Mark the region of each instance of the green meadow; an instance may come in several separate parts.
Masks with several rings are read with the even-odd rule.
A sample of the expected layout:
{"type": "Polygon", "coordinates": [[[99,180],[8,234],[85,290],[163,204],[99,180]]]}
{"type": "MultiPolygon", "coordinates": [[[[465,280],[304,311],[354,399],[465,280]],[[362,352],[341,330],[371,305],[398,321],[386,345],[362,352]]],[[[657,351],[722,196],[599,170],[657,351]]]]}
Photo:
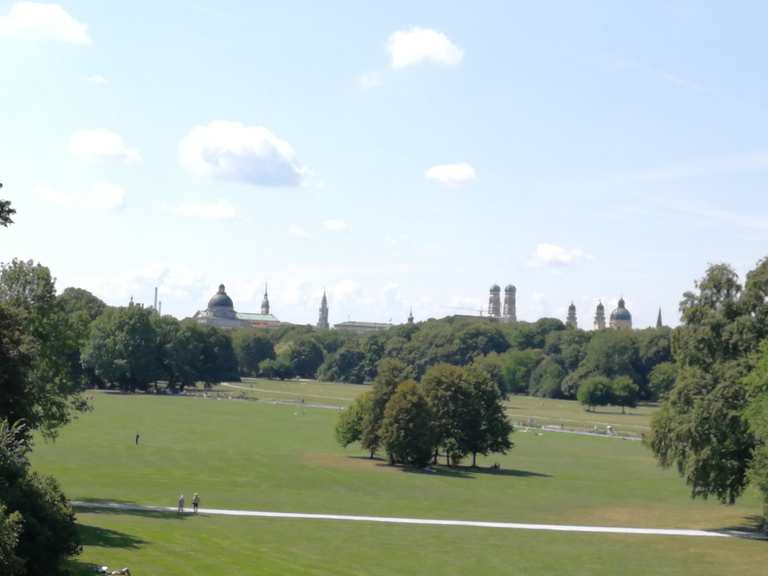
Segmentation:
{"type": "MultiPolygon", "coordinates": [[[[511,453],[480,460],[483,467],[498,462],[502,471],[439,468],[429,473],[390,467],[355,448],[341,449],[333,439],[336,410],[228,399],[100,394],[94,394],[93,409],[63,430],[55,443],[38,442],[32,458],[35,469],[55,475],[71,499],[174,506],[179,494],[200,493],[202,507],[431,518],[663,528],[750,528],[760,505],[755,494],[748,494],[734,506],[691,500],[685,487],[672,471],[660,469],[640,442],[556,433],[516,432],[511,453]],[[141,434],[140,446],[133,445],[136,432],[141,434]]],[[[135,575],[232,574],[380,574],[469,573],[542,574],[763,574],[768,560],[768,543],[754,540],[628,535],[579,534],[459,527],[380,525],[331,521],[187,516],[149,512],[80,511],[78,515],[85,549],[73,568],[86,575],[93,565],[129,566],[135,575]]],[[[269,383],[275,398],[280,391],[301,394],[351,398],[365,388],[314,383],[269,383]]],[[[584,413],[575,405],[545,405],[531,407],[563,418],[584,413]]],[[[643,411],[635,415],[587,414],[586,418],[625,418],[643,426],[643,411]]],[[[264,381],[245,383],[264,390],[264,381]]]]}

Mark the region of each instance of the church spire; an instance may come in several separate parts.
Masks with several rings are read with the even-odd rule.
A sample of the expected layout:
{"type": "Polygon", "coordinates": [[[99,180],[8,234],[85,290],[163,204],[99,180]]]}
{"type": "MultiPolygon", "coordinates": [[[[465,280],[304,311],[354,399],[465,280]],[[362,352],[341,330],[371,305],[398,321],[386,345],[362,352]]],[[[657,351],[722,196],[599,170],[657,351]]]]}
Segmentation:
{"type": "Polygon", "coordinates": [[[267,289],[267,285],[265,282],[265,289],[263,298],[261,306],[261,315],[270,315],[270,306],[267,289]]]}
{"type": "Polygon", "coordinates": [[[577,322],[576,309],[575,305],[572,301],[568,308],[567,320],[566,321],[566,326],[570,328],[577,328],[577,322]]]}
{"type": "Polygon", "coordinates": [[[663,327],[662,316],[661,308],[659,308],[656,324],[656,328],[659,329],[663,327]]]}
{"type": "Polygon", "coordinates": [[[319,312],[319,317],[317,325],[318,330],[319,329],[325,330],[329,329],[329,312],[326,293],[325,289],[324,289],[320,307],[319,312]]]}
{"type": "Polygon", "coordinates": [[[411,306],[409,313],[409,315],[407,321],[408,324],[413,324],[414,322],[413,310],[411,306]]]}

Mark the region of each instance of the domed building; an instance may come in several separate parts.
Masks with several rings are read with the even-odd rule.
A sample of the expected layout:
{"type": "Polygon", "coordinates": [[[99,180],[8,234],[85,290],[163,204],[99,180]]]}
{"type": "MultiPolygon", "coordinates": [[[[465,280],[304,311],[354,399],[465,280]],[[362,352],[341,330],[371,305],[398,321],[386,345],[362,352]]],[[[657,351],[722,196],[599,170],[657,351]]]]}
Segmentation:
{"type": "MultiPolygon", "coordinates": [[[[193,319],[202,324],[214,326],[218,328],[231,329],[243,327],[275,327],[282,324],[274,315],[269,313],[269,307],[267,293],[265,287],[264,301],[266,305],[266,313],[257,314],[253,313],[243,313],[235,311],[233,301],[226,292],[225,287],[222,283],[215,294],[211,297],[205,310],[196,312],[193,319]]],[[[262,313],[265,309],[264,302],[262,304],[262,313]]]]}
{"type": "Polygon", "coordinates": [[[626,308],[624,299],[620,298],[618,302],[618,307],[610,313],[609,326],[616,329],[632,329],[632,316],[628,309],[626,308]]]}

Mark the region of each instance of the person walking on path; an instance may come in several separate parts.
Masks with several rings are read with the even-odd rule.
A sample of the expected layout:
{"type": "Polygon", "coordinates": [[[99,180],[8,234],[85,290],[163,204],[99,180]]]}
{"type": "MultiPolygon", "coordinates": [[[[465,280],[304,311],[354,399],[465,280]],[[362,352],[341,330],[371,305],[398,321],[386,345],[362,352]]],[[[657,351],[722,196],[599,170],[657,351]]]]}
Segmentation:
{"type": "Polygon", "coordinates": [[[196,493],[194,493],[192,501],[193,506],[193,510],[195,514],[198,512],[199,502],[199,495],[196,493]]]}
{"type": "Polygon", "coordinates": [[[184,496],[182,493],[179,497],[178,502],[178,513],[183,515],[184,511],[184,507],[185,501],[184,496]]]}
{"type": "Polygon", "coordinates": [[[137,431],[135,438],[135,445],[139,446],[140,435],[137,431]]]}

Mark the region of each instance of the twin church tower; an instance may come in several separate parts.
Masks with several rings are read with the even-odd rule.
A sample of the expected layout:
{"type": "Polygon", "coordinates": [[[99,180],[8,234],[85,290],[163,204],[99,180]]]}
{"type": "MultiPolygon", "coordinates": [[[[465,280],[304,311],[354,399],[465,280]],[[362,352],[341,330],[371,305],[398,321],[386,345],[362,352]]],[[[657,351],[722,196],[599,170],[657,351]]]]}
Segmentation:
{"type": "Polygon", "coordinates": [[[490,289],[488,312],[488,316],[499,320],[506,323],[513,323],[517,321],[516,310],[516,287],[513,285],[507,285],[504,290],[504,302],[502,311],[501,298],[501,287],[495,284],[490,289]]]}

